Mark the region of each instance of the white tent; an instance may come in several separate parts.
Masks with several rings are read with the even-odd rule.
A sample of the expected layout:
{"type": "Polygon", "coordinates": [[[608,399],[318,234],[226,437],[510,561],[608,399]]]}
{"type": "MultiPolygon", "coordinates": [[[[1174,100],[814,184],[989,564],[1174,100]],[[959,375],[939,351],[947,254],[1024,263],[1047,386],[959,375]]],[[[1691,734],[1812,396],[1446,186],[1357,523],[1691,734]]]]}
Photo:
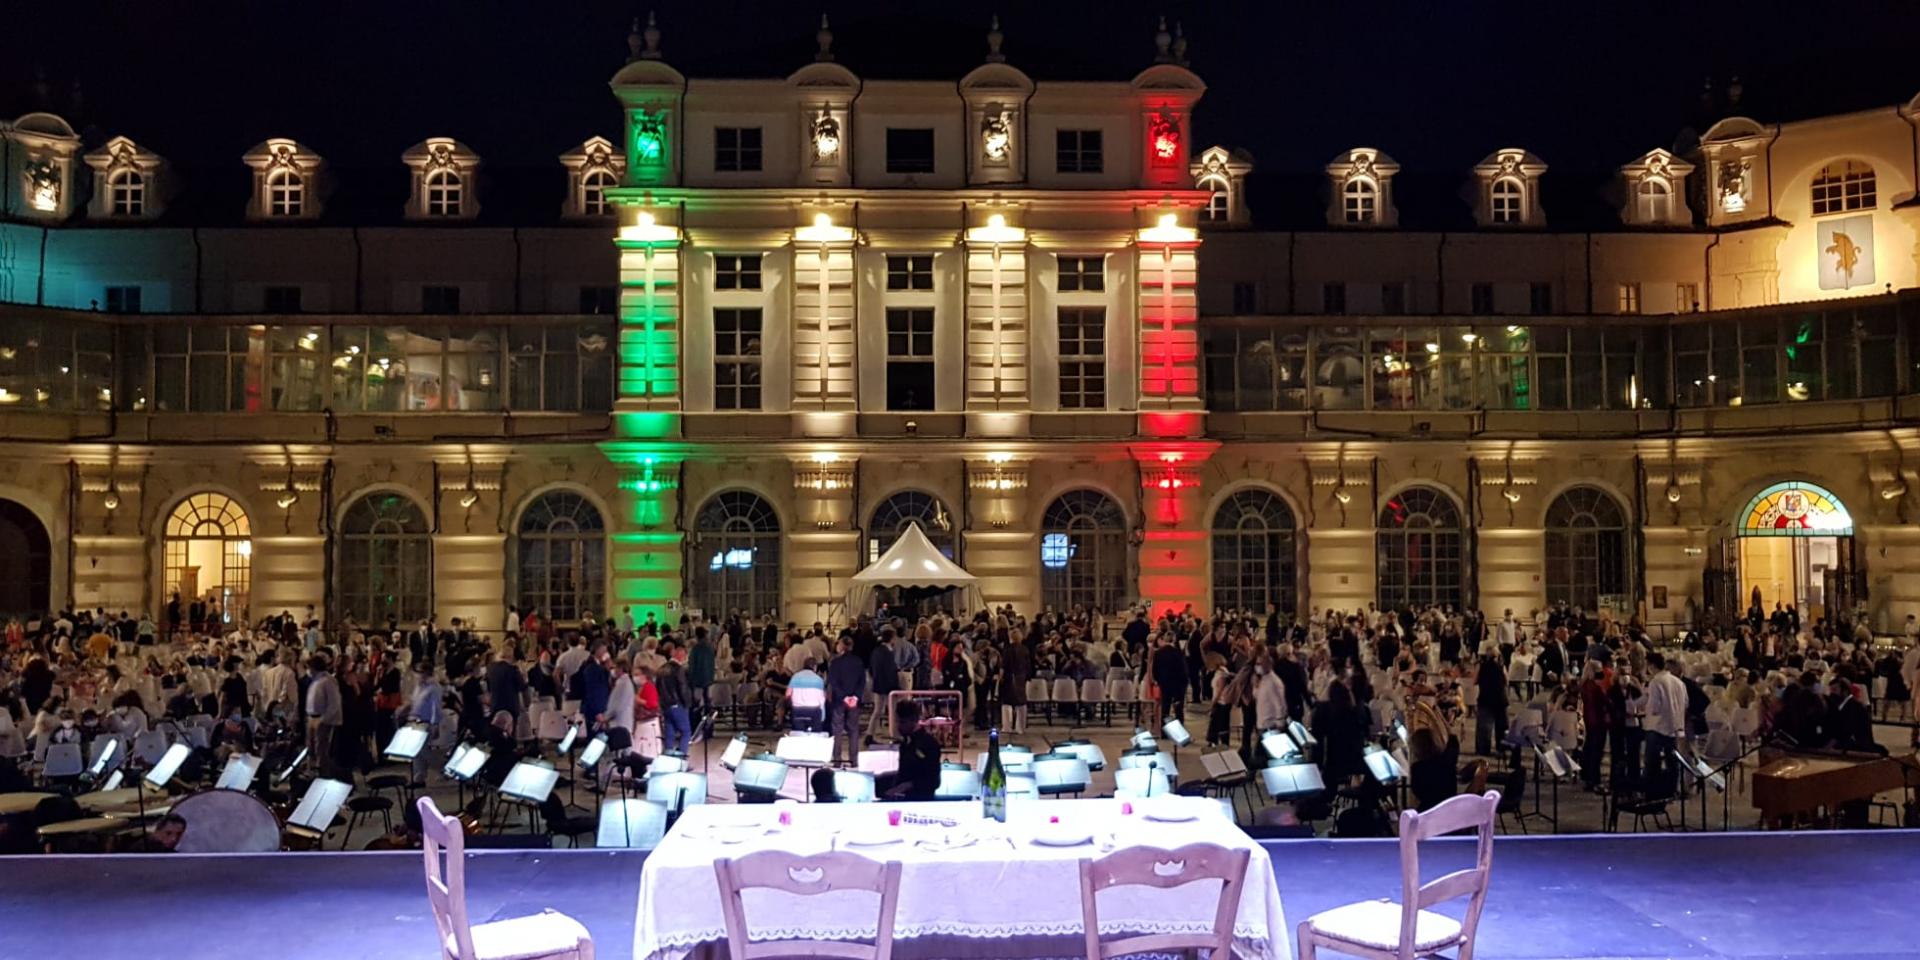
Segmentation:
{"type": "Polygon", "coordinates": [[[910,524],[892,546],[876,561],[854,576],[847,598],[848,610],[853,616],[868,613],[874,609],[874,591],[881,588],[947,588],[962,592],[955,611],[967,612],[983,608],[984,604],[977,578],[943,555],[924,534],[918,524],[910,524]]]}

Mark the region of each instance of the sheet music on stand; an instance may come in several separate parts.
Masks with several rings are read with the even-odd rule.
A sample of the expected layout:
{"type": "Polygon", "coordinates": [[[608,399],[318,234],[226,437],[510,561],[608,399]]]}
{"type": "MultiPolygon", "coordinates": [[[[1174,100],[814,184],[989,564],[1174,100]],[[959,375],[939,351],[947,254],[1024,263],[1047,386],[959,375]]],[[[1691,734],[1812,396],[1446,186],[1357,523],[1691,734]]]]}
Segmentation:
{"type": "Polygon", "coordinates": [[[1137,729],[1130,742],[1130,749],[1157,749],[1157,741],[1153,734],[1143,729],[1137,729]]]}
{"type": "Polygon", "coordinates": [[[260,757],[247,754],[235,754],[230,756],[216,783],[216,789],[225,789],[245,792],[250,788],[262,761],[260,757]]]}
{"type": "Polygon", "coordinates": [[[591,738],[583,749],[577,762],[579,766],[592,768],[597,765],[604,756],[608,748],[608,741],[605,735],[601,734],[591,738]]]}
{"type": "Polygon", "coordinates": [[[442,772],[449,778],[464,782],[472,780],[485,765],[490,758],[490,752],[486,747],[462,742],[455,748],[442,772]]]}
{"type": "Polygon", "coordinates": [[[109,774],[107,778],[102,784],[100,788],[103,791],[119,789],[124,780],[124,770],[116,769],[109,774]]]}
{"type": "Polygon", "coordinates": [[[1319,794],[1326,790],[1319,767],[1313,764],[1297,763],[1268,767],[1261,771],[1263,784],[1268,794],[1277,800],[1291,799],[1319,794]]]}
{"type": "Polygon", "coordinates": [[[1296,745],[1303,754],[1308,751],[1318,742],[1305,725],[1295,719],[1289,722],[1287,729],[1287,735],[1296,745]]]}
{"type": "Polygon", "coordinates": [[[1263,733],[1260,741],[1263,750],[1271,759],[1284,762],[1292,762],[1302,759],[1301,751],[1289,734],[1276,730],[1263,733]]]}
{"type": "MultiPolygon", "coordinates": [[[[742,760],[735,771],[734,782],[736,792],[763,795],[776,795],[785,787],[788,771],[788,763],[777,757],[761,756],[742,760]]],[[[669,777],[673,774],[661,774],[669,777]]]]}
{"type": "Polygon", "coordinates": [[[352,790],[351,784],[336,780],[321,778],[312,782],[307,791],[287,821],[286,829],[299,835],[316,838],[324,835],[352,790]]]}
{"type": "Polygon", "coordinates": [[[1200,760],[1204,771],[1208,779],[1217,782],[1229,782],[1243,780],[1248,777],[1249,771],[1243,759],[1238,752],[1229,748],[1209,753],[1201,753],[1200,760]]]}
{"type": "Polygon", "coordinates": [[[1191,735],[1181,720],[1175,718],[1167,720],[1163,726],[1163,733],[1178,747],[1183,747],[1191,745],[1193,741],[1191,735]]]}
{"type": "Polygon", "coordinates": [[[657,846],[665,836],[668,813],[667,805],[644,799],[606,799],[601,805],[595,844],[597,848],[624,848],[650,850],[657,846]]]}
{"type": "Polygon", "coordinates": [[[1700,758],[1684,753],[1676,749],[1673,752],[1681,767],[1694,777],[1697,782],[1710,785],[1717,791],[1724,792],[1727,788],[1727,782],[1724,775],[1700,758]]]}
{"type": "Polygon", "coordinates": [[[796,766],[824,766],[831,763],[835,739],[829,734],[800,733],[784,735],[778,741],[773,754],[796,766]]]}
{"type": "Polygon", "coordinates": [[[749,739],[746,733],[740,733],[733,737],[725,749],[719,762],[722,767],[729,770],[733,770],[737,768],[744,758],[749,745],[749,739]]]}
{"type": "Polygon", "coordinates": [[[1536,753],[1544,763],[1551,776],[1560,780],[1570,779],[1581,771],[1581,767],[1564,748],[1553,744],[1544,744],[1535,747],[1536,753]]]}
{"type": "Polygon", "coordinates": [[[283,784],[301,767],[308,755],[308,748],[302,747],[282,770],[272,777],[272,785],[277,786],[283,784]]]}
{"type": "Polygon", "coordinates": [[[384,752],[384,756],[389,760],[409,762],[416,758],[425,747],[428,739],[428,729],[425,724],[410,723],[396,731],[384,752]]]}
{"type": "MultiPolygon", "coordinates": [[[[570,725],[566,727],[566,732],[557,740],[556,749],[557,754],[565,755],[571,751],[578,737],[579,727],[570,725]]],[[[547,715],[543,715],[543,720],[547,715]]]]}
{"type": "Polygon", "coordinates": [[[191,748],[186,743],[174,743],[168,749],[161,759],[152,766],[143,778],[154,789],[164,789],[176,775],[182,765],[191,753],[191,748]]]}
{"type": "Polygon", "coordinates": [[[1370,775],[1382,785],[1394,785],[1403,781],[1406,775],[1404,769],[1391,752],[1375,747],[1366,752],[1363,759],[1370,775]]]}
{"type": "Polygon", "coordinates": [[[559,774],[555,768],[537,761],[526,760],[518,763],[512,768],[498,791],[503,797],[533,805],[544,803],[557,784],[559,774]]]}

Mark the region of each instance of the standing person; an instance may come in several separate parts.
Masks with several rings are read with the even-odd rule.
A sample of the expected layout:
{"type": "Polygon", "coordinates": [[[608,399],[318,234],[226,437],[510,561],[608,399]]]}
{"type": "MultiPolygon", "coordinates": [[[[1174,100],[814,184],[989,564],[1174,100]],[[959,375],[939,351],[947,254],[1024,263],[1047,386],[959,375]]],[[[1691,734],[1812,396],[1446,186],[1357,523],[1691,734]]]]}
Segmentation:
{"type": "Polygon", "coordinates": [[[580,702],[580,714],[597,728],[605,722],[611,693],[612,680],[608,666],[610,656],[604,643],[596,642],[585,662],[571,677],[568,688],[570,696],[580,702]]]}
{"type": "MultiPolygon", "coordinates": [[[[715,642],[710,636],[706,627],[702,625],[695,628],[687,656],[688,678],[693,697],[693,703],[702,708],[708,707],[708,692],[715,680],[717,659],[715,642]]],[[[623,615],[627,625],[625,631],[632,633],[632,614],[629,606],[623,615]]]]}
{"type": "Polygon", "coordinates": [[[518,721],[523,712],[523,704],[527,690],[526,680],[518,664],[519,650],[516,644],[508,649],[507,656],[500,657],[487,666],[485,676],[487,692],[492,711],[507,710],[518,721]]]}
{"type": "Polygon", "coordinates": [[[1653,673],[1646,687],[1646,707],[1643,725],[1643,733],[1646,749],[1646,772],[1650,788],[1655,795],[1673,797],[1677,786],[1678,768],[1672,755],[1679,739],[1684,736],[1688,693],[1683,682],[1667,670],[1664,655],[1656,651],[1648,654],[1648,664],[1653,673]]]}
{"type": "Polygon", "coordinates": [[[861,735],[860,722],[861,699],[866,687],[867,668],[853,652],[851,638],[843,635],[837,642],[837,652],[827,668],[829,731],[834,740],[834,761],[850,765],[857,761],[861,735]],[[840,741],[844,732],[846,744],[844,760],[841,753],[840,741]]]}
{"type": "Polygon", "coordinates": [[[1611,714],[1608,699],[1609,674],[1598,660],[1589,659],[1584,666],[1580,690],[1581,709],[1585,728],[1585,736],[1581,750],[1581,774],[1583,782],[1591,791],[1599,787],[1604,748],[1610,732],[1611,714]]]}
{"type": "Polygon", "coordinates": [[[338,684],[330,672],[330,660],[325,654],[316,654],[308,660],[309,676],[305,697],[305,712],[307,719],[307,748],[309,757],[323,775],[330,776],[334,772],[333,755],[334,738],[344,718],[344,706],[338,684]]]}
{"type": "Polygon", "coordinates": [[[1017,734],[1024,734],[1028,704],[1026,687],[1032,671],[1032,656],[1025,643],[1025,634],[1018,629],[1009,631],[1007,641],[1002,651],[1000,698],[1002,706],[1002,730],[1017,734]]]}
{"type": "Polygon", "coordinates": [[[873,700],[877,707],[872,714],[868,733],[875,732],[885,721],[885,705],[891,702],[891,693],[898,689],[899,675],[891,644],[892,632],[889,627],[874,646],[869,659],[870,681],[873,700]]]}
{"type": "Polygon", "coordinates": [[[1163,634],[1150,662],[1151,675],[1158,689],[1158,697],[1162,723],[1170,719],[1183,719],[1183,709],[1188,683],[1187,661],[1170,637],[1163,634]]]}
{"type": "MultiPolygon", "coordinates": [[[[413,664],[416,680],[412,693],[398,718],[404,723],[425,725],[429,743],[435,741],[439,726],[442,721],[441,714],[444,692],[436,678],[431,664],[421,659],[413,664]]],[[[411,782],[416,789],[425,787],[427,770],[427,750],[423,749],[411,761],[411,782]]]]}
{"type": "Polygon", "coordinates": [[[667,752],[685,755],[690,746],[692,734],[688,709],[692,699],[686,664],[688,651],[671,641],[663,643],[665,657],[655,681],[658,693],[664,731],[665,748],[667,752]]]}
{"type": "Polygon", "coordinates": [[[1495,745],[1504,735],[1507,726],[1508,690],[1506,673],[1495,655],[1487,654],[1480,657],[1476,681],[1477,690],[1476,715],[1475,753],[1481,756],[1491,756],[1495,745]]]}

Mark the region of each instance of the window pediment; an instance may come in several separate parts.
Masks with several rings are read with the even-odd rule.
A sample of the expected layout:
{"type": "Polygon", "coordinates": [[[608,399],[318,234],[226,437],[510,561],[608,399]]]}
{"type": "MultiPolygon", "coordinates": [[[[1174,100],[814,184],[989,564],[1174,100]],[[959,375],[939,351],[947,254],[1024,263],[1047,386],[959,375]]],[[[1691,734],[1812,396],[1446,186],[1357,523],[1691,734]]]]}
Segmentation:
{"type": "Polygon", "coordinates": [[[434,220],[464,220],[476,217],[480,209],[476,188],[476,176],[481,164],[480,157],[464,144],[451,138],[435,137],[423,141],[402,154],[402,161],[411,169],[412,191],[405,213],[409,219],[434,220]]]}
{"type": "Polygon", "coordinates": [[[1397,210],[1392,201],[1392,180],[1400,168],[1396,161],[1375,147],[1356,147],[1336,156],[1326,167],[1331,193],[1327,216],[1329,225],[1344,227],[1391,226],[1397,225],[1397,210]]]}
{"type": "Polygon", "coordinates": [[[562,215],[571,218],[586,218],[608,216],[613,212],[605,192],[609,188],[616,186],[624,179],[626,158],[607,138],[596,136],[589,138],[573,150],[560,156],[559,160],[568,172],[569,192],[562,206],[562,215]]]}
{"type": "Polygon", "coordinates": [[[94,189],[89,205],[89,216],[103,219],[134,220],[151,219],[163,211],[163,198],[160,191],[164,175],[165,159],[123,136],[116,136],[85,156],[84,161],[94,174],[94,189]]]}
{"type": "Polygon", "coordinates": [[[241,158],[253,171],[253,191],[248,203],[248,218],[258,220],[311,220],[320,216],[323,208],[325,165],[322,157],[301,143],[287,138],[275,138],[262,142],[241,158]]]}
{"type": "Polygon", "coordinates": [[[1687,226],[1693,221],[1686,199],[1686,178],[1695,170],[1694,166],[1663,149],[1656,149],[1621,167],[1620,174],[1626,198],[1621,210],[1622,222],[1636,226],[1687,226]]]}

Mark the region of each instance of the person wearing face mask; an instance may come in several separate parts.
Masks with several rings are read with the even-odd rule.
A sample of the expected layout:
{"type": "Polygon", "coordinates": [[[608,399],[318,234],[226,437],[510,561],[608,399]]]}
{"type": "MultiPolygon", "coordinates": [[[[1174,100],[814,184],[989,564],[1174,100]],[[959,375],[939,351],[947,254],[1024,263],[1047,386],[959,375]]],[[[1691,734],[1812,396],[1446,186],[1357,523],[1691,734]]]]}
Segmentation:
{"type": "Polygon", "coordinates": [[[1275,729],[1285,725],[1289,719],[1289,712],[1286,685],[1273,670],[1272,654],[1262,652],[1256,660],[1252,685],[1252,698],[1255,710],[1255,725],[1261,730],[1275,729]]]}
{"type": "Polygon", "coordinates": [[[48,740],[49,744],[80,743],[82,739],[82,732],[77,728],[75,716],[70,709],[62,709],[59,713],[58,725],[51,733],[48,740]]]}

